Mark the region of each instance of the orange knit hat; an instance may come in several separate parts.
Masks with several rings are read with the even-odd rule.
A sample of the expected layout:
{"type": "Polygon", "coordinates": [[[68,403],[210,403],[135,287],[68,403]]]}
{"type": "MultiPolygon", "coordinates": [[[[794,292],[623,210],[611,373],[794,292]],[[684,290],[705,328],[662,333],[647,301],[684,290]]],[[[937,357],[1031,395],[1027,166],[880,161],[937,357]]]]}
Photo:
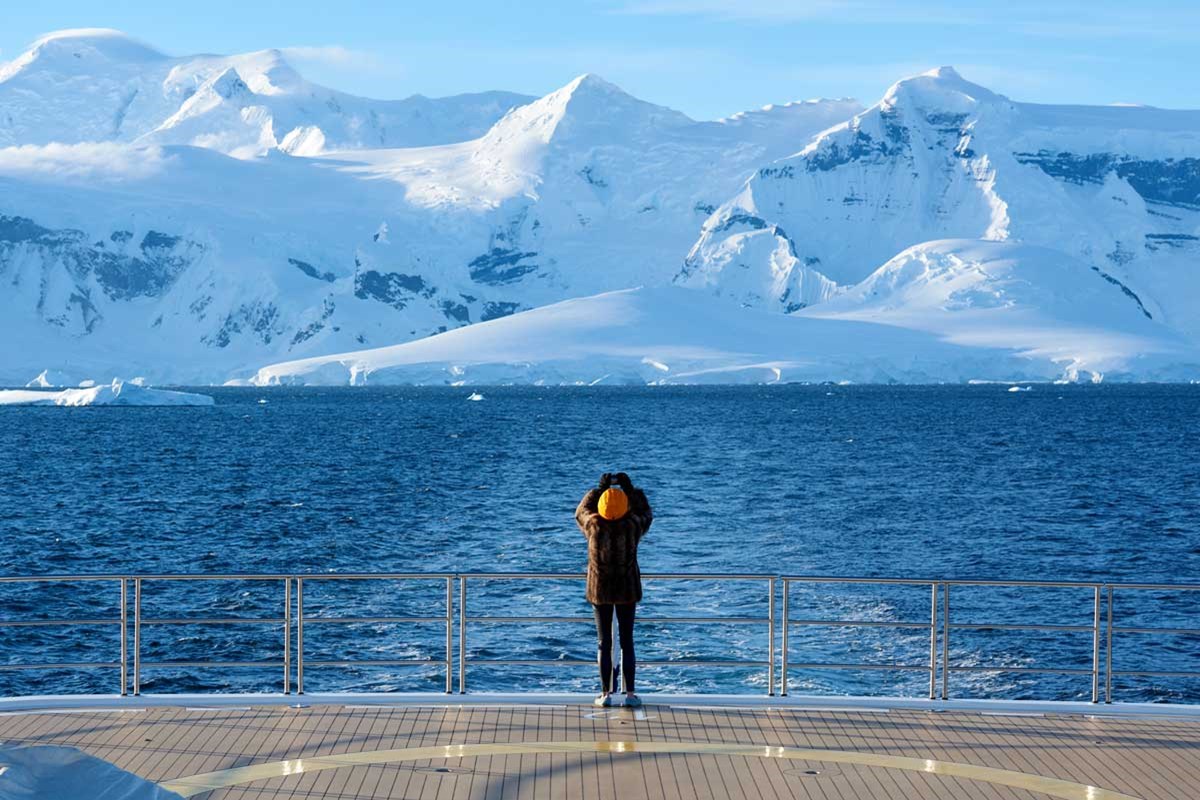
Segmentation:
{"type": "Polygon", "coordinates": [[[628,500],[626,494],[619,488],[607,488],[602,494],[598,503],[598,511],[601,516],[610,521],[622,518],[628,512],[628,500]]]}

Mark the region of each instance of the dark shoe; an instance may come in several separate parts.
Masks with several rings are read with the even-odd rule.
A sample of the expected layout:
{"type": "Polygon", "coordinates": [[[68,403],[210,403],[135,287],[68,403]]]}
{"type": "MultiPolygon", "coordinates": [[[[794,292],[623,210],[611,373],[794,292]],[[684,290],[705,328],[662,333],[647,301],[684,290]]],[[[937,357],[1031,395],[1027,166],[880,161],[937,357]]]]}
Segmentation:
{"type": "Polygon", "coordinates": [[[643,704],[641,699],[635,694],[630,694],[625,697],[624,702],[624,707],[634,708],[641,707],[643,704]]]}

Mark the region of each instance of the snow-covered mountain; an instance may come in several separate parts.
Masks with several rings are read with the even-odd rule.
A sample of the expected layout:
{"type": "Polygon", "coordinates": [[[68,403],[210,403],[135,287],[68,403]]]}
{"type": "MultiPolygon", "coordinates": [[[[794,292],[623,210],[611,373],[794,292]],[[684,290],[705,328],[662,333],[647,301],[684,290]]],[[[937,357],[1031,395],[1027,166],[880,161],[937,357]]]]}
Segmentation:
{"type": "MultiPolygon", "coordinates": [[[[158,381],[207,382],[245,374],[272,360],[404,341],[563,299],[643,283],[668,284],[702,220],[749,176],[757,163],[787,154],[799,143],[861,109],[853,100],[793,103],[714,122],[695,122],[676,112],[637,100],[599,78],[585,75],[546,97],[509,111],[478,139],[432,147],[329,150],[308,158],[275,145],[256,158],[229,159],[226,139],[191,137],[189,146],[115,142],[31,145],[0,149],[0,281],[11,287],[4,299],[17,354],[0,362],[0,380],[25,382],[46,368],[103,380],[132,371],[158,381]]],[[[134,46],[121,37],[103,36],[109,65],[134,46]]],[[[160,58],[138,47],[128,59],[136,64],[160,58]]],[[[54,35],[33,50],[74,39],[54,35]]],[[[22,76],[24,55],[5,74],[22,76]]]]}
{"type": "Polygon", "coordinates": [[[262,154],[273,148],[302,155],[313,155],[327,148],[424,146],[471,139],[482,134],[509,109],[534,98],[509,92],[492,92],[437,99],[416,96],[397,101],[367,100],[313,84],[303,79],[276,49],[231,56],[203,55],[172,58],[120,32],[107,29],[77,29],[47,34],[0,70],[0,146],[90,142],[129,142],[190,144],[244,157],[262,154]]]}
{"type": "Polygon", "coordinates": [[[1195,337],[1200,331],[1200,112],[1134,107],[1047,106],[1015,102],[961,78],[952,68],[945,67],[896,83],[879,103],[812,141],[796,155],[762,166],[745,187],[708,218],[677,279],[681,285],[708,288],[745,304],[787,310],[827,299],[843,287],[856,284],[901,250],[926,241],[953,238],[1027,242],[1056,250],[1097,268],[1140,299],[1148,314],[1195,337]],[[797,299],[786,291],[792,284],[814,287],[808,297],[797,299]]]}
{"type": "Polygon", "coordinates": [[[114,31],[68,31],[44,37],[0,72],[0,384],[23,384],[48,369],[77,380],[143,376],[154,382],[337,380],[424,375],[427,380],[530,380],[661,379],[658,356],[672,355],[671,375],[798,379],[956,380],[997,376],[996,364],[1018,377],[1200,377],[1195,349],[1200,336],[1200,112],[1040,106],[1012,102],[943,69],[900,82],[869,110],[848,99],[795,102],[705,122],[640,100],[589,74],[539,99],[499,92],[438,100],[368,101],[309,84],[271,50],[239,56],[171,58],[114,31]],[[576,331],[527,321],[648,310],[657,304],[665,322],[630,324],[625,354],[615,360],[555,355],[576,331]],[[533,337],[519,348],[472,357],[497,332],[533,337]],[[437,352],[420,370],[386,366],[437,352]],[[544,306],[509,323],[476,325],[544,306]],[[465,326],[469,329],[422,343],[414,340],[465,326]],[[741,367],[768,362],[790,366],[766,371],[741,367]],[[690,347],[717,357],[679,358],[690,347]]]}

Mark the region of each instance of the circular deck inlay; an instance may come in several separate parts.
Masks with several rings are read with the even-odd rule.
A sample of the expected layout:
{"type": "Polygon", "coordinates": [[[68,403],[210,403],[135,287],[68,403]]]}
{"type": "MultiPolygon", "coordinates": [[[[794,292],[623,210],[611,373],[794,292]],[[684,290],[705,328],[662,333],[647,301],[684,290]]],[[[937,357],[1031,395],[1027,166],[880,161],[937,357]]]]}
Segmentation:
{"type": "Polygon", "coordinates": [[[768,758],[854,765],[903,770],[978,781],[1039,793],[1062,800],[1140,800],[1132,796],[1079,783],[1021,772],[961,763],[863,752],[698,742],[585,741],[581,742],[527,742],[430,746],[293,759],[234,768],[165,781],[160,786],[184,797],[192,797],[206,792],[262,780],[338,768],[444,758],[464,758],[506,755],[573,753],[668,755],[718,755],[768,758]]]}

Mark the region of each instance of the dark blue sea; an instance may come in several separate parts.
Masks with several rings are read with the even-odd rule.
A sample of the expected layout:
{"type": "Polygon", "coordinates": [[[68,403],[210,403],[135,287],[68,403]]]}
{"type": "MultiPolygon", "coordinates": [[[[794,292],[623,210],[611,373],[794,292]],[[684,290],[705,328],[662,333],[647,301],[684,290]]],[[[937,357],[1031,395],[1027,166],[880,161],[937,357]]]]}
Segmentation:
{"type": "MultiPolygon", "coordinates": [[[[1200,386],[1048,386],[1017,393],[987,385],[935,387],[585,388],[484,388],[477,403],[464,388],[212,389],[214,408],[0,408],[0,575],[582,571],[587,556],[572,511],[602,471],[626,470],[648,493],[657,518],[640,551],[643,571],[1200,584],[1200,386]]],[[[305,690],[441,690],[444,686],[445,627],[435,622],[306,624],[306,661],[434,659],[428,666],[307,666],[305,690]]],[[[273,667],[159,667],[157,661],[278,661],[283,627],[274,623],[227,626],[151,623],[142,631],[142,692],[280,690],[283,671],[273,667]]],[[[963,628],[951,633],[951,665],[1091,670],[1091,630],[988,631],[963,628]]],[[[960,587],[951,590],[953,622],[1092,626],[1092,589],[960,587]]],[[[283,615],[282,582],[145,582],[143,618],[275,618],[283,615]]],[[[791,631],[792,663],[928,664],[929,631],[917,628],[795,626],[791,631]]],[[[309,581],[304,585],[306,617],[437,617],[445,613],[445,582],[309,581]]],[[[929,587],[830,584],[795,585],[789,598],[792,618],[923,623],[930,619],[929,587]]],[[[594,631],[588,622],[479,624],[468,627],[471,659],[584,660],[595,658],[594,631]]],[[[764,660],[768,645],[766,625],[646,623],[639,630],[641,659],[764,660]]],[[[0,627],[0,664],[116,661],[118,626],[0,627]]],[[[0,620],[117,617],[118,584],[68,582],[42,585],[0,584],[0,620]]],[[[649,582],[644,617],[767,615],[766,582],[649,582]]],[[[470,615],[589,617],[580,582],[474,581],[469,584],[470,615]]],[[[1018,671],[951,673],[953,697],[1089,699],[1091,675],[1018,671]]],[[[925,694],[929,675],[919,670],[834,671],[792,669],[792,693],[925,694]]],[[[1120,633],[1113,644],[1117,670],[1200,671],[1200,636],[1120,633]]],[[[1118,627],[1200,627],[1200,593],[1122,589],[1113,610],[1118,627]]],[[[475,663],[468,684],[476,690],[593,690],[595,669],[584,666],[500,666],[475,663]]],[[[640,690],[766,692],[766,669],[646,667],[638,675],[640,690]]],[[[0,672],[0,694],[118,691],[118,672],[109,666],[0,672]]],[[[1114,699],[1200,702],[1200,679],[1117,675],[1114,699]]]]}

